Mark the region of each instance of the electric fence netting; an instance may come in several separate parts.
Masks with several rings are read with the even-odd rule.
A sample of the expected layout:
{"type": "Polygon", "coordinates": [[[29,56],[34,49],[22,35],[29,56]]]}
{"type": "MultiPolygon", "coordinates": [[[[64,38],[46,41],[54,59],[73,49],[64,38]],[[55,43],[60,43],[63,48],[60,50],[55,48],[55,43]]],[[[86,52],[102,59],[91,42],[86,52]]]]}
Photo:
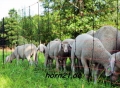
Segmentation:
{"type": "MultiPolygon", "coordinates": [[[[116,40],[114,49],[110,51],[115,53],[115,65],[117,60],[116,52],[119,52],[120,50],[118,45],[120,44],[119,34],[120,24],[119,26],[120,14],[120,1],[118,0],[112,0],[114,1],[106,0],[93,0],[89,2],[90,1],[84,0],[59,0],[61,1],[53,0],[44,0],[34,3],[27,7],[21,8],[23,9],[16,11],[15,22],[17,23],[12,25],[18,25],[15,29],[14,26],[10,26],[10,29],[7,28],[7,25],[6,18],[3,18],[2,23],[2,25],[0,25],[0,31],[1,35],[0,37],[2,52],[3,64],[3,66],[5,62],[5,58],[13,52],[15,48],[16,47],[20,45],[31,44],[31,53],[32,51],[32,44],[36,45],[36,47],[40,45],[41,43],[46,45],[51,41],[57,38],[61,40],[61,41],[68,38],[72,38],[74,39],[79,35],[87,32],[93,30],[93,43],[92,53],[92,57],[90,61],[89,69],[92,69],[92,65],[94,64],[94,60],[100,59],[95,59],[94,56],[95,51],[94,44],[95,31],[99,30],[102,26],[110,25],[114,27],[116,27],[117,31],[115,36],[116,40]],[[35,13],[34,11],[36,8],[37,12],[35,13]],[[9,49],[7,48],[12,48],[8,52],[9,49]],[[41,10],[41,7],[43,7],[43,10],[41,10]],[[14,30],[15,32],[11,31],[14,30]]],[[[120,86],[120,80],[116,81],[117,82],[112,82],[112,76],[110,80],[109,80],[101,78],[98,78],[99,81],[117,85],[120,86]]],[[[75,69],[80,70],[78,67],[82,68],[84,67],[77,64],[75,64],[75,69]]],[[[76,39],[75,42],[75,52],[77,52],[76,50],[77,48],[76,43],[76,39]]],[[[105,70],[105,69],[98,68],[98,71],[105,70]]],[[[109,39],[107,40],[103,40],[106,41],[110,41],[113,39],[109,39]]],[[[24,48],[22,52],[24,55],[24,48]]],[[[38,57],[39,62],[41,58],[38,57]]],[[[93,80],[92,76],[89,78],[93,80]]],[[[16,53],[19,53],[18,49],[16,53]]],[[[41,68],[42,71],[45,68],[41,68]]],[[[117,72],[117,74],[120,74],[120,72],[117,72]]],[[[79,62],[79,60],[75,62],[79,62]]],[[[120,63],[119,61],[116,63],[120,63]]],[[[50,43],[49,46],[50,48],[50,43]]],[[[114,67],[113,70],[115,69],[114,67]]],[[[54,70],[49,70],[52,71],[54,70]]]]}

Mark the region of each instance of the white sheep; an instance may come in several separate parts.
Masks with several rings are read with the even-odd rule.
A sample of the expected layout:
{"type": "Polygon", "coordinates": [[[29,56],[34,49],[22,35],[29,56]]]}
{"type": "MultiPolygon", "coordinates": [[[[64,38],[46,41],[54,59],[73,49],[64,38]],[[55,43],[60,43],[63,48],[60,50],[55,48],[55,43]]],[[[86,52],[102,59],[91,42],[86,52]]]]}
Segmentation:
{"type": "MultiPolygon", "coordinates": [[[[88,60],[89,62],[89,63],[97,65],[94,67],[99,66],[100,63],[106,70],[105,73],[106,76],[110,76],[111,74],[111,66],[110,62],[111,58],[111,54],[106,50],[102,44],[99,39],[95,38],[94,39],[94,49],[93,46],[93,37],[91,35],[87,34],[81,34],[83,35],[78,35],[75,40],[75,42],[73,42],[71,53],[71,62],[72,60],[71,66],[72,72],[74,75],[75,69],[75,68],[74,64],[75,66],[74,62],[75,64],[74,60],[75,56],[80,60],[81,60],[81,62],[84,68],[84,73],[86,78],[88,77],[89,73],[89,68],[87,62],[88,60]]],[[[96,73],[95,75],[94,73],[94,77],[95,79],[94,80],[95,84],[97,80],[97,73],[98,69],[93,69],[93,72],[96,73]]],[[[90,66],[92,66],[91,64],[90,66]]]]}
{"type": "Polygon", "coordinates": [[[49,60],[47,56],[45,56],[45,54],[49,54],[47,53],[48,51],[47,47],[43,44],[40,44],[37,49],[37,51],[41,52],[42,53],[43,53],[45,58],[47,58],[47,63],[46,61],[44,65],[45,65],[46,68],[47,64],[49,65],[50,63],[50,67],[51,65],[52,61],[51,63],[52,59],[49,58],[49,60]]]}
{"type": "Polygon", "coordinates": [[[48,64],[52,64],[53,60],[54,59],[55,59],[56,65],[56,69],[59,70],[58,56],[59,46],[60,43],[61,45],[61,41],[52,41],[48,43],[47,46],[45,53],[45,63],[44,64],[45,68],[48,64]]]}
{"type": "Polygon", "coordinates": [[[45,49],[47,48],[44,44],[40,44],[37,49],[37,51],[39,51],[45,54],[45,49]]]}
{"type": "Polygon", "coordinates": [[[106,49],[106,50],[112,54],[119,51],[120,49],[120,31],[114,27],[110,26],[104,26],[102,27],[96,31],[96,34],[95,32],[94,37],[98,38],[102,43],[103,45],[106,49]],[[117,42],[116,40],[117,38],[117,42]],[[117,43],[117,46],[116,45],[117,43]],[[117,48],[117,51],[116,49],[117,48]]]}
{"type": "Polygon", "coordinates": [[[25,59],[26,58],[32,66],[33,62],[34,60],[34,62],[37,66],[38,61],[37,54],[37,49],[35,45],[33,44],[25,44],[23,45],[17,46],[13,52],[11,53],[12,54],[6,57],[6,62],[10,62],[14,59],[16,58],[17,60],[17,66],[18,64],[18,60],[21,59],[25,59]],[[33,55],[33,60],[31,58],[33,55]]]}

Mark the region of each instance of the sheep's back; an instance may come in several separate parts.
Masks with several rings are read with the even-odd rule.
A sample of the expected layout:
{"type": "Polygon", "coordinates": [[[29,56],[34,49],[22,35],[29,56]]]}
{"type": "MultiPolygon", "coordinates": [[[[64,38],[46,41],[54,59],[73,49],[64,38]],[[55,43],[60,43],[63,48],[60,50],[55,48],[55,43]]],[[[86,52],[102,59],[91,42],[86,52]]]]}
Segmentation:
{"type": "MultiPolygon", "coordinates": [[[[111,26],[104,26],[102,27],[96,31],[95,35],[93,36],[99,39],[107,50],[111,53],[114,53],[112,51],[116,49],[116,40],[117,29],[111,26]]],[[[120,38],[119,36],[120,36],[119,30],[118,32],[118,38],[120,38]]],[[[120,48],[120,43],[119,45],[118,43],[118,48],[120,48]]],[[[117,42],[119,43],[120,41],[119,39],[117,42]]]]}

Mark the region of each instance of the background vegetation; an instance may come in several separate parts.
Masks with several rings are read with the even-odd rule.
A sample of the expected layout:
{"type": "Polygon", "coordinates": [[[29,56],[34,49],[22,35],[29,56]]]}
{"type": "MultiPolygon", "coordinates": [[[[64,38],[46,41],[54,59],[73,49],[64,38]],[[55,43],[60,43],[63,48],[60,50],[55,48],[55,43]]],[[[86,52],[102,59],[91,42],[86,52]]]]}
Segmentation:
{"type": "Polygon", "coordinates": [[[105,25],[111,25],[115,27],[120,28],[120,24],[119,26],[118,23],[120,20],[119,15],[120,17],[120,11],[119,4],[120,6],[120,1],[118,0],[118,5],[116,0],[73,0],[40,0],[41,3],[44,8],[44,11],[42,15],[37,14],[33,16],[30,15],[30,9],[29,11],[22,10],[21,13],[15,9],[14,8],[9,10],[8,15],[9,13],[9,16],[4,18],[4,28],[5,26],[4,34],[4,38],[3,35],[3,25],[2,27],[3,22],[1,19],[0,24],[0,33],[1,31],[0,37],[0,41],[1,39],[0,45],[5,45],[10,47],[13,46],[23,44],[29,42],[31,42],[38,45],[40,42],[48,44],[47,43],[51,40],[52,40],[56,38],[60,38],[62,40],[66,38],[75,38],[78,34],[85,33],[90,30],[96,30],[105,25]],[[26,12],[29,12],[29,15],[25,15],[28,13],[26,12]],[[5,40],[4,42],[1,40],[5,40]]]}

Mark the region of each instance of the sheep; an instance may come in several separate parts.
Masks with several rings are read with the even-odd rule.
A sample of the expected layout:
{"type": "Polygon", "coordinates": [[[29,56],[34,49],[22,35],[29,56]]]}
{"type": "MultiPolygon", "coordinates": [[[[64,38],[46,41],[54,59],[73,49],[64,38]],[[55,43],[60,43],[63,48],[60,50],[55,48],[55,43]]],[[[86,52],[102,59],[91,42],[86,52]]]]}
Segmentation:
{"type": "Polygon", "coordinates": [[[45,54],[45,51],[47,47],[43,44],[40,44],[37,49],[37,51],[39,51],[45,54]]]}
{"type": "MultiPolygon", "coordinates": [[[[37,49],[37,51],[38,51],[44,54],[44,57],[47,57],[45,55],[47,51],[48,53],[48,51],[47,47],[43,44],[40,44],[37,49]]],[[[47,65],[45,64],[50,64],[50,67],[52,62],[49,62],[53,60],[51,59],[47,59],[47,62],[44,64],[46,68],[47,65]]],[[[48,57],[49,57],[49,56],[48,55],[48,57]]]]}
{"type": "MultiPolygon", "coordinates": [[[[58,56],[59,58],[58,59],[61,66],[59,66],[64,68],[64,71],[66,71],[66,61],[68,56],[70,59],[71,53],[71,46],[74,41],[74,39],[66,39],[64,40],[63,40],[59,46],[59,51],[58,56]]],[[[71,59],[70,60],[71,62],[71,59]]]]}
{"type": "Polygon", "coordinates": [[[94,33],[95,35],[96,31],[92,30],[88,31],[87,34],[90,34],[92,37],[94,33]]]}
{"type": "Polygon", "coordinates": [[[51,41],[47,44],[47,47],[45,53],[45,59],[44,66],[47,67],[47,64],[52,64],[54,58],[56,62],[56,70],[60,70],[59,69],[58,57],[59,45],[61,42],[62,41],[53,41],[55,40],[51,41]],[[51,63],[47,63],[50,62],[51,61],[51,63]]]}
{"type": "Polygon", "coordinates": [[[45,59],[46,57],[45,64],[44,62],[45,68],[49,63],[51,67],[52,61],[53,63],[53,59],[52,55],[50,55],[46,52],[55,52],[56,53],[55,56],[58,57],[58,62],[55,63],[60,63],[58,64],[63,65],[64,69],[65,72],[66,70],[66,61],[67,57],[70,57],[71,52],[71,48],[70,48],[72,44],[72,41],[73,43],[74,39],[66,39],[61,42],[58,38],[57,40],[54,40],[49,43],[48,42],[47,48],[45,45],[41,44],[39,45],[37,50],[38,50],[43,53],[44,53],[45,59]],[[58,44],[54,46],[54,44],[56,44],[57,42],[58,44]],[[57,49],[58,47],[58,51],[57,49]],[[54,51],[55,50],[57,51],[54,51]]]}
{"type": "MultiPolygon", "coordinates": [[[[102,44],[99,39],[95,38],[94,39],[91,35],[87,34],[80,34],[82,35],[78,35],[75,40],[75,42],[73,42],[71,53],[71,62],[72,60],[71,64],[72,74],[74,74],[75,70],[74,61],[75,55],[80,61],[81,59],[82,66],[83,64],[84,70],[85,78],[87,78],[89,74],[89,70],[87,62],[88,60],[90,64],[91,63],[90,67],[91,66],[93,65],[91,64],[94,64],[97,66],[93,66],[98,68],[99,64],[101,64],[106,69],[105,74],[106,76],[110,76],[112,74],[111,71],[112,66],[111,65],[110,61],[112,57],[110,53],[106,50],[102,44]],[[94,49],[93,46],[93,38],[94,40],[94,49]]],[[[96,73],[95,75],[94,73],[94,83],[96,83],[97,79],[97,71],[98,69],[93,69],[93,72],[96,73]]]]}
{"type": "Polygon", "coordinates": [[[28,63],[32,65],[33,63],[34,60],[34,62],[37,66],[38,61],[37,54],[37,49],[35,45],[33,44],[25,44],[23,45],[17,46],[13,52],[8,56],[6,58],[6,62],[12,62],[12,60],[16,58],[17,60],[17,64],[18,66],[18,61],[20,58],[24,60],[24,58],[28,58],[26,59],[30,62],[28,63]],[[33,61],[32,61],[31,57],[33,56],[33,61]]]}
{"type": "Polygon", "coordinates": [[[96,31],[96,34],[95,32],[94,37],[98,38],[102,43],[103,45],[106,49],[106,50],[112,54],[115,53],[120,50],[120,31],[115,28],[111,26],[104,26],[102,27],[96,31]],[[116,41],[117,43],[117,47],[116,46],[116,41]],[[117,41],[116,40],[117,37],[117,41]],[[116,47],[117,49],[116,51],[116,47]]]}
{"type": "Polygon", "coordinates": [[[116,58],[112,60],[116,63],[114,63],[114,67],[113,72],[114,70],[112,77],[111,76],[112,80],[113,81],[117,81],[118,77],[119,79],[120,69],[120,52],[118,52],[111,55],[113,56],[111,57],[116,58]]]}

